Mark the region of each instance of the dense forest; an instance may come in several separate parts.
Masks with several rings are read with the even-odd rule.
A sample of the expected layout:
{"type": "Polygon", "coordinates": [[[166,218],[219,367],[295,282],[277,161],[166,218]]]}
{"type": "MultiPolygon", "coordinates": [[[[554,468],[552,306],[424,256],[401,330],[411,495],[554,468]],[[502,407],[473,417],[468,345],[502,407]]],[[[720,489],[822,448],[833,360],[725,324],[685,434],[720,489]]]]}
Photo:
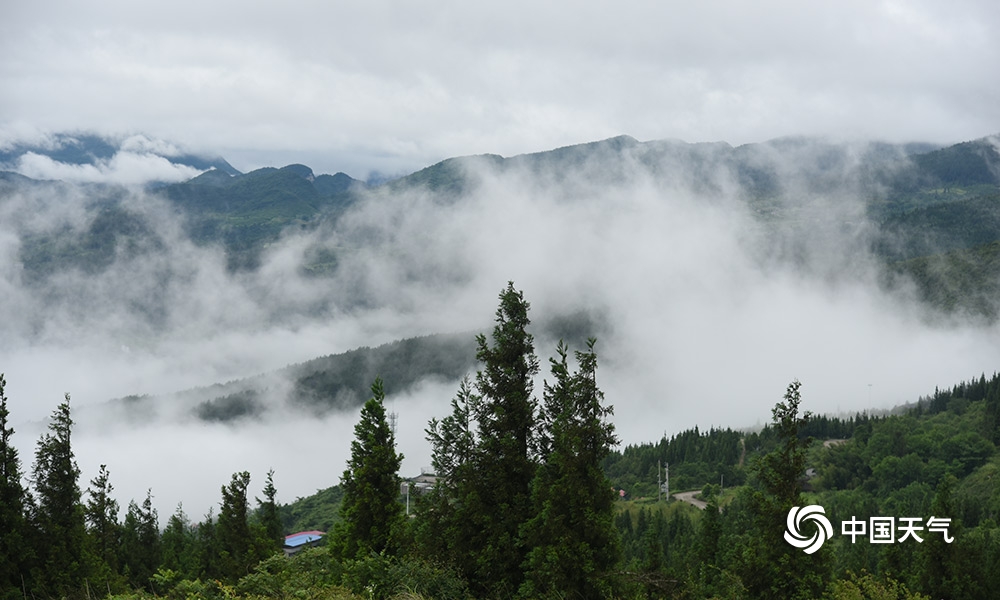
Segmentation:
{"type": "Polygon", "coordinates": [[[405,516],[394,433],[387,423],[382,378],[376,377],[360,417],[341,484],[287,505],[279,505],[272,472],[267,474],[262,498],[248,498],[249,472],[236,473],[221,488],[220,508],[193,522],[180,506],[164,523],[151,504],[152,492],[121,510],[105,466],[83,490],[71,443],[72,425],[70,396],[56,408],[27,473],[11,441],[5,382],[0,376],[0,593],[3,598],[165,597],[170,598],[556,598],[940,598],[991,598],[1000,582],[1000,488],[994,478],[1000,471],[1000,375],[979,376],[884,415],[857,414],[849,418],[815,416],[804,410],[807,387],[794,380],[774,407],[771,423],[757,432],[695,428],[655,442],[617,448],[619,441],[610,420],[612,407],[599,388],[596,340],[572,353],[561,343],[550,360],[540,401],[531,383],[541,370],[529,332],[528,303],[512,284],[502,291],[492,336],[476,336],[477,373],[463,381],[451,404],[453,413],[432,420],[426,429],[439,482],[405,516]],[[317,527],[329,532],[323,545],[286,557],[281,549],[286,534],[317,527]],[[661,465],[669,465],[669,492],[697,490],[701,508],[660,493],[661,465]],[[813,544],[809,552],[791,543],[799,533],[813,544]],[[890,522],[896,535],[878,541],[890,522]],[[820,517],[832,524],[825,536],[820,517]]]}

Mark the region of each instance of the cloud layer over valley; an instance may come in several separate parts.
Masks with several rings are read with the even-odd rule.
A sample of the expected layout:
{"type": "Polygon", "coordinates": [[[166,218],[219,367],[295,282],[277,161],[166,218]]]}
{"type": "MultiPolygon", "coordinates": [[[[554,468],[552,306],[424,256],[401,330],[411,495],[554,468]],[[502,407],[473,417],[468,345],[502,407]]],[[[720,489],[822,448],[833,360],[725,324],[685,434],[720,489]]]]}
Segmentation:
{"type": "MultiPolygon", "coordinates": [[[[254,269],[231,269],[222,246],[192,242],[186,217],[163,194],[131,188],[46,183],[6,186],[0,205],[0,335],[5,341],[0,356],[23,462],[29,466],[42,420],[69,391],[79,425],[74,444],[86,480],[105,462],[124,504],[152,489],[163,520],[180,500],[195,519],[218,501],[218,490],[234,471],[251,470],[258,491],[268,469],[274,467],[281,501],[336,484],[344,467],[357,411],[314,413],[294,405],[294,387],[277,372],[264,379],[263,416],[219,424],[198,420],[191,409],[213,392],[185,396],[172,393],[274,371],[311,358],[424,334],[489,331],[500,290],[512,279],[531,304],[544,378],[560,332],[598,336],[599,380],[624,442],[639,444],[692,427],[763,425],[792,378],[803,381],[804,408],[819,413],[894,407],[983,372],[992,373],[1000,362],[996,325],[930,314],[901,288],[889,293],[880,286],[880,262],[868,251],[871,230],[860,195],[860,165],[870,147],[846,147],[826,186],[809,172],[823,153],[821,144],[762,146],[780,192],[765,203],[750,197],[738,171],[721,161],[688,159],[735,151],[727,146],[645,145],[619,138],[587,149],[577,161],[568,149],[555,167],[536,157],[476,157],[452,161],[427,176],[431,187],[396,183],[366,191],[337,219],[319,219],[288,229],[278,241],[268,244],[254,269]],[[121,228],[114,249],[73,246],[79,234],[100,225],[121,228]],[[107,400],[145,393],[150,412],[133,413],[107,400]],[[317,275],[303,268],[320,255],[333,255],[336,267],[317,275]],[[71,256],[76,262],[40,271],[46,256],[71,256]],[[552,324],[559,319],[591,329],[585,332],[552,324]],[[36,270],[24,268],[28,255],[35,257],[36,270]]],[[[433,378],[392,394],[406,476],[431,463],[423,432],[429,418],[445,416],[458,382],[433,378]]]]}

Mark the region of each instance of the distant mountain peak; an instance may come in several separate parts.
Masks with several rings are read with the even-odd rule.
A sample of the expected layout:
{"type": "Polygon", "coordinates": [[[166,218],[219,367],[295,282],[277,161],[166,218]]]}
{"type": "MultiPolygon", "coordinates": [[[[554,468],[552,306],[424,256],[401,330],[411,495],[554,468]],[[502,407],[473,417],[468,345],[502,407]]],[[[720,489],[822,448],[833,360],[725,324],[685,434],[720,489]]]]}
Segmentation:
{"type": "Polygon", "coordinates": [[[315,182],[315,177],[314,173],[310,167],[300,164],[291,164],[282,168],[281,170],[291,172],[296,174],[310,182],[315,182]]]}
{"type": "Polygon", "coordinates": [[[175,144],[143,134],[119,135],[105,135],[89,132],[58,132],[13,139],[0,140],[0,169],[15,172],[33,179],[75,182],[140,185],[186,181],[212,169],[236,176],[240,172],[221,157],[210,157],[185,151],[175,144]]]}

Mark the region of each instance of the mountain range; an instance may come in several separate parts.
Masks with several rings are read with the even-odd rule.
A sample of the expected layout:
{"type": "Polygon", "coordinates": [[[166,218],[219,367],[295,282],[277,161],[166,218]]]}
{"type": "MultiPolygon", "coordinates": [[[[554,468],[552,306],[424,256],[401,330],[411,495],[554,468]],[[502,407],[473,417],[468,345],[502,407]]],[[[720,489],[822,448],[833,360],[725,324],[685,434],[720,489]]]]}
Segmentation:
{"type": "MultiPolygon", "coordinates": [[[[73,208],[84,215],[75,223],[17,229],[18,278],[29,288],[52,291],[52,282],[69,273],[100,274],[124,257],[154,256],[174,241],[135,196],[157,203],[182,225],[182,236],[197,248],[219,248],[229,274],[253,273],[262,268],[262,257],[292,235],[333,230],[360,203],[380,203],[392,208],[394,199],[416,193],[445,208],[475,199],[488,178],[517,177],[558,192],[563,203],[585,196],[595,182],[611,188],[640,181],[657,190],[684,190],[705,203],[722,196],[743,204],[773,245],[769,254],[793,263],[809,253],[826,252],[835,260],[853,261],[858,248],[845,247],[845,238],[878,260],[884,289],[912,288],[930,315],[969,315],[992,323],[999,316],[995,299],[1000,291],[1000,135],[943,147],[928,144],[842,143],[806,138],[785,138],[734,147],[726,143],[690,143],[674,140],[641,142],[627,136],[512,157],[486,155],[451,158],[391,181],[371,185],[342,173],[316,175],[308,166],[296,164],[241,173],[222,158],[200,157],[139,135],[117,141],[96,135],[59,134],[42,143],[0,148],[0,206],[27,195],[37,198],[79,198],[73,208]],[[53,173],[85,173],[66,169],[93,168],[104,174],[125,154],[175,170],[162,169],[157,173],[197,173],[181,181],[150,178],[140,189],[108,178],[71,181],[25,175],[27,160],[44,160],[53,173]]],[[[373,375],[405,364],[418,365],[398,377],[403,388],[431,375],[455,380],[472,367],[472,334],[408,339],[389,346],[321,358],[281,373],[310,410],[326,411],[361,403],[373,375]]],[[[189,413],[208,421],[242,419],[266,413],[260,397],[267,384],[248,380],[189,394],[189,413]]],[[[374,243],[361,235],[343,237],[304,249],[297,270],[302,277],[324,279],[337,275],[344,257],[371,251],[374,243]]],[[[143,307],[153,331],[163,309],[143,307]]],[[[137,397],[120,401],[134,408],[146,406],[150,400],[137,397]]],[[[337,310],[351,311],[350,302],[337,310]]]]}

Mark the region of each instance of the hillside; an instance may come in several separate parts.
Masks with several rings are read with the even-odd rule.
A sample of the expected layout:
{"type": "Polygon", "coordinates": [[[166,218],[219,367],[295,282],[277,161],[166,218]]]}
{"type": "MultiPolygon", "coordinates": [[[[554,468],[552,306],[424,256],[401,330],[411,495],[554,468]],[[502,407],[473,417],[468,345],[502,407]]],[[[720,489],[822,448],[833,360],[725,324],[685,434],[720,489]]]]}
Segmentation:
{"type": "Polygon", "coordinates": [[[133,421],[148,421],[167,414],[184,421],[193,420],[211,423],[236,423],[246,420],[263,421],[281,412],[295,411],[318,417],[333,412],[354,410],[370,396],[370,388],[376,376],[382,376],[388,394],[402,394],[426,379],[455,382],[473,369],[475,362],[475,339],[473,333],[432,335],[395,341],[372,348],[364,347],[333,355],[324,356],[251,377],[178,392],[164,396],[131,396],[110,401],[93,409],[84,409],[84,415],[95,409],[105,412],[108,419],[123,415],[133,421]]]}
{"type": "Polygon", "coordinates": [[[226,250],[230,269],[252,269],[259,265],[259,253],[268,245],[278,240],[283,231],[289,228],[315,227],[321,221],[331,222],[356,199],[353,192],[364,187],[362,183],[342,173],[316,176],[305,165],[290,165],[279,169],[266,168],[225,178],[210,171],[185,183],[174,184],[157,191],[186,216],[187,229],[192,239],[198,244],[221,243],[226,250]]]}
{"type": "MultiPolygon", "coordinates": [[[[810,418],[798,432],[800,440],[810,443],[801,482],[805,491],[800,502],[822,506],[833,523],[887,515],[925,520],[932,516],[948,518],[954,548],[929,559],[927,554],[934,531],[920,531],[921,543],[877,545],[864,538],[852,544],[838,529],[822,549],[825,578],[856,582],[860,572],[879,573],[878,581],[925,593],[946,590],[965,598],[988,598],[997,581],[1000,546],[996,524],[1000,516],[1000,488],[992,482],[1000,472],[1000,375],[981,376],[919,399],[884,416],[861,414],[845,419],[823,416],[810,418]],[[945,581],[927,570],[939,568],[948,575],[945,581]]],[[[752,545],[746,531],[757,510],[758,478],[766,455],[775,453],[781,441],[774,425],[754,433],[719,429],[686,431],[655,443],[629,444],[603,461],[603,469],[615,488],[626,492],[615,508],[615,524],[621,538],[623,570],[634,574],[635,584],[651,593],[707,592],[752,585],[753,574],[746,572],[739,549],[752,545]],[[701,490],[712,514],[681,502],[657,502],[658,465],[669,463],[670,491],[701,490]]],[[[281,507],[287,531],[333,525],[341,496],[337,486],[281,507]]]]}
{"type": "MultiPolygon", "coordinates": [[[[262,253],[290,232],[332,231],[343,214],[359,202],[391,203],[393,198],[417,192],[429,194],[439,203],[466,202],[476,197],[486,177],[526,176],[571,203],[573,195],[586,194],[588,183],[616,186],[647,177],[658,189],[688,189],[709,201],[732,194],[742,199],[768,231],[776,250],[795,261],[815,239],[836,245],[868,245],[894,272],[912,274],[922,287],[926,269],[908,261],[919,259],[944,266],[955,261],[929,258],[989,244],[1000,239],[1000,159],[995,136],[935,150],[925,145],[843,144],[805,138],[786,138],[734,147],[724,143],[691,144],[672,140],[644,142],[622,137],[507,158],[494,155],[451,158],[404,177],[370,188],[342,173],[316,176],[308,166],[296,165],[239,173],[225,165],[177,155],[170,160],[210,169],[186,182],[160,186],[150,193],[166,202],[182,220],[185,235],[198,246],[222,246],[230,271],[253,271],[259,267],[262,253]],[[864,201],[859,210],[837,200],[845,196],[864,201]],[[873,228],[858,224],[867,215],[873,228]]],[[[65,271],[102,272],[119,256],[151,256],[167,241],[155,218],[129,200],[126,189],[112,184],[91,184],[85,189],[87,218],[81,226],[24,232],[20,252],[27,280],[42,280],[65,271]]],[[[299,268],[303,274],[328,277],[338,272],[338,257],[369,249],[364,238],[348,237],[309,251],[299,268]]],[[[29,189],[34,194],[61,196],[78,192],[71,186],[5,174],[0,185],[0,200],[29,189]]],[[[50,156],[67,160],[103,160],[116,148],[96,138],[80,137],[79,145],[68,143],[50,156]]],[[[979,301],[957,302],[925,293],[921,297],[937,310],[968,309],[992,319],[994,313],[979,301]]],[[[973,296],[989,297],[990,281],[964,278],[963,283],[973,296]]],[[[8,163],[26,149],[18,148],[5,155],[8,163]]]]}

